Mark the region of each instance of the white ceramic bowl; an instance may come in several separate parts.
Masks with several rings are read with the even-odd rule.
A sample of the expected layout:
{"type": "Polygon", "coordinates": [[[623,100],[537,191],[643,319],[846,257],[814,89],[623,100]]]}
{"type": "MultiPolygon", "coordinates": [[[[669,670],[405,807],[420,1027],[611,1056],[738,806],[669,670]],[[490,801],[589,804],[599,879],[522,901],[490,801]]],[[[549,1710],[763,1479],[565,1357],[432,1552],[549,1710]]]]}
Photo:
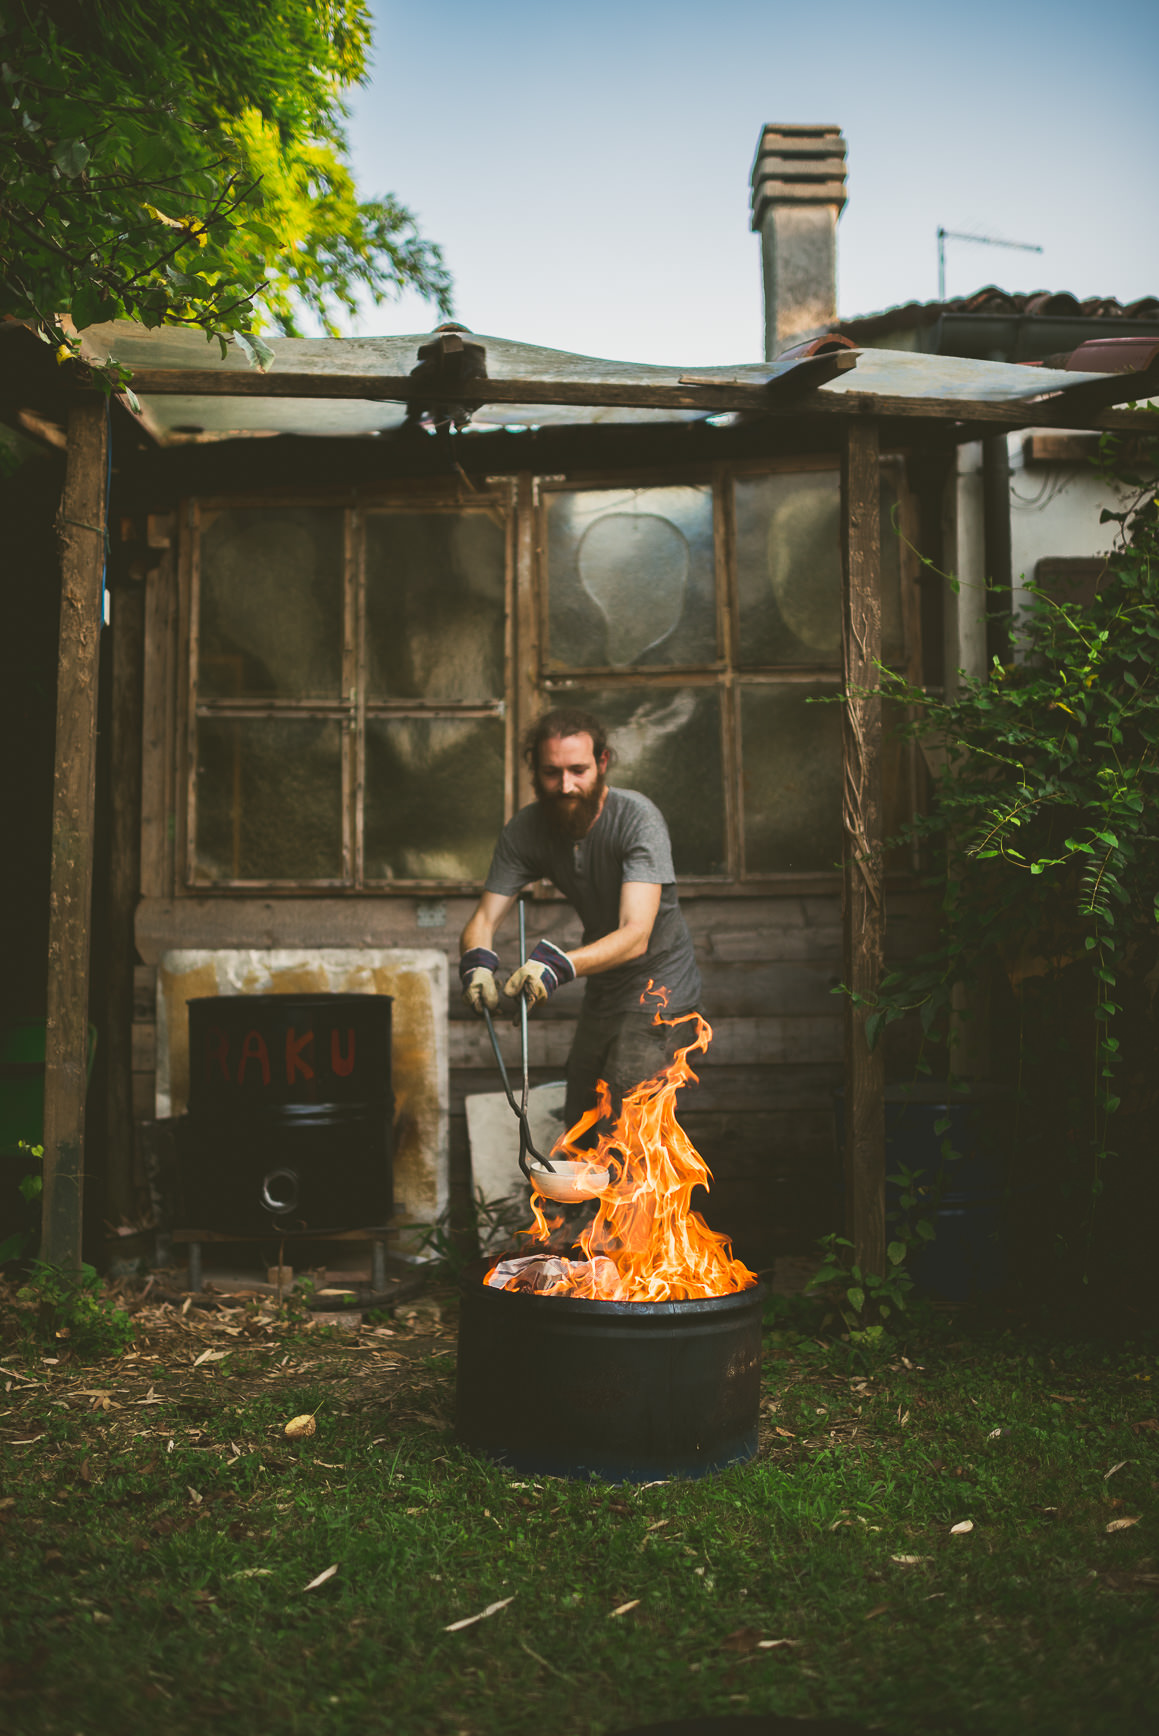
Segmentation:
{"type": "Polygon", "coordinates": [[[610,1176],[609,1169],[596,1169],[585,1163],[552,1158],[553,1170],[549,1171],[533,1159],[529,1159],[529,1170],[539,1193],[559,1203],[571,1204],[598,1197],[608,1187],[610,1176]]]}

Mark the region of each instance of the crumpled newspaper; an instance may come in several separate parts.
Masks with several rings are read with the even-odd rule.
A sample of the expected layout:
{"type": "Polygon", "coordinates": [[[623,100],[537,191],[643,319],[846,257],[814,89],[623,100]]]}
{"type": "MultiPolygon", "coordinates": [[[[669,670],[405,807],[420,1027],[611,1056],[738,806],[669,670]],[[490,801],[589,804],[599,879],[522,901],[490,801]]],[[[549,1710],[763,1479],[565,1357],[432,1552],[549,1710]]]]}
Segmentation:
{"type": "Polygon", "coordinates": [[[605,1299],[621,1299],[622,1281],[614,1262],[605,1256],[597,1256],[592,1260],[572,1260],[558,1255],[533,1254],[511,1257],[500,1261],[487,1275],[486,1284],[491,1287],[537,1292],[560,1292],[605,1299]]]}

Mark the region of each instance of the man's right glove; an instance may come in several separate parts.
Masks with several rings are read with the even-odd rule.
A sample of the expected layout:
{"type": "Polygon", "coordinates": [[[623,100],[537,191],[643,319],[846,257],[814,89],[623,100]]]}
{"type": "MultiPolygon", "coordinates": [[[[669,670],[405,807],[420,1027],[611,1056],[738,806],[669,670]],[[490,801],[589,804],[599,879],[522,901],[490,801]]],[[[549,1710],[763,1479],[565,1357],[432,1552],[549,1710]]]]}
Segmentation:
{"type": "Polygon", "coordinates": [[[516,1001],[523,994],[531,1006],[545,1002],[560,985],[575,979],[576,972],[568,955],[550,941],[545,939],[538,942],[528,959],[505,983],[503,991],[508,998],[516,1001]]]}
{"type": "Polygon", "coordinates": [[[494,974],[499,962],[497,954],[488,948],[475,947],[462,954],[459,963],[460,978],[463,984],[463,998],[480,1017],[484,1009],[493,1014],[498,1010],[500,1002],[499,990],[494,974]]]}

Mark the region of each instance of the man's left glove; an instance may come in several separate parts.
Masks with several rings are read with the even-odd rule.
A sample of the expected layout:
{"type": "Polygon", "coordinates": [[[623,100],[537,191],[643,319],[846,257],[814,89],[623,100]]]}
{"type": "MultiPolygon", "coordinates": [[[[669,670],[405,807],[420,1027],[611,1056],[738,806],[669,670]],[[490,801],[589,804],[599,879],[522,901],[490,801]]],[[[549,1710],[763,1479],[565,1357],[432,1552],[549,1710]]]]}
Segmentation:
{"type": "Polygon", "coordinates": [[[503,994],[512,1000],[524,994],[532,1006],[545,1002],[561,984],[574,980],[576,972],[566,953],[545,938],[538,942],[527,961],[506,981],[503,994]]]}
{"type": "Polygon", "coordinates": [[[498,1010],[500,1002],[499,990],[494,974],[499,962],[497,954],[489,949],[477,946],[460,955],[459,968],[464,993],[463,998],[480,1017],[484,1009],[493,1014],[498,1010]]]}

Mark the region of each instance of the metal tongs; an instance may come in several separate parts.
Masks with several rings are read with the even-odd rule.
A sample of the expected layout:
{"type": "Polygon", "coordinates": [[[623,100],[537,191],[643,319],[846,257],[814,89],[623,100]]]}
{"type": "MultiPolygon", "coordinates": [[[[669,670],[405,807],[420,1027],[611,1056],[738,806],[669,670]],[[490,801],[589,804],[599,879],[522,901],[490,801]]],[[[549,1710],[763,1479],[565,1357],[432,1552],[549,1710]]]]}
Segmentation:
{"type": "MultiPolygon", "coordinates": [[[[527,1180],[532,1181],[527,1159],[529,1155],[549,1173],[555,1173],[555,1166],[536,1149],[531,1137],[527,1114],[529,1087],[528,1028],[528,1002],[525,992],[519,995],[519,1021],[521,1041],[522,1088],[521,1102],[516,1102],[499,1046],[490,1011],[484,1004],[482,1010],[491,1044],[509,1106],[518,1119],[520,1132],[519,1167],[527,1180]]],[[[525,899],[522,894],[518,900],[519,964],[525,963],[526,951],[525,899]]]]}

